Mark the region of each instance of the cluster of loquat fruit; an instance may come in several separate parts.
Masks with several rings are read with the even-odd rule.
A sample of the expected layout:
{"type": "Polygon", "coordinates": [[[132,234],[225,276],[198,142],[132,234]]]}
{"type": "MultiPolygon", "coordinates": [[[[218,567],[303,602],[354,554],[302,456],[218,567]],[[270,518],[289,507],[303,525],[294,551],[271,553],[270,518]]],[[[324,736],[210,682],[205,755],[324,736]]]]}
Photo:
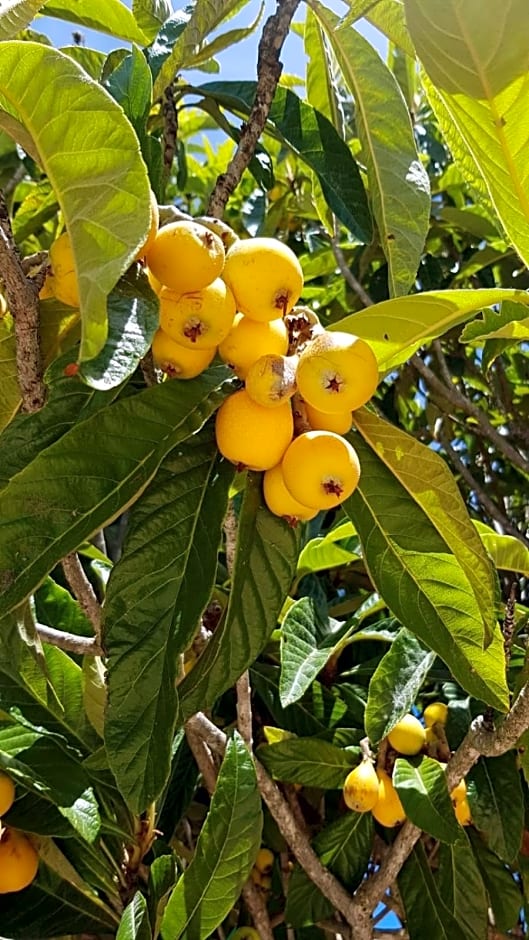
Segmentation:
{"type": "Polygon", "coordinates": [[[26,835],[21,831],[2,825],[1,818],[10,810],[15,798],[15,787],[11,778],[6,774],[0,772],[0,894],[20,891],[28,886],[35,878],[38,870],[39,860],[38,854],[26,835]]]}
{"type": "MultiPolygon", "coordinates": [[[[367,342],[348,333],[326,331],[311,309],[296,306],[303,289],[303,272],[295,253],[279,240],[267,237],[240,239],[227,224],[212,218],[179,218],[159,226],[158,208],[153,196],[150,233],[136,260],[141,260],[160,304],[160,322],[152,344],[153,363],[170,378],[193,379],[208,367],[217,354],[245,384],[220,406],[216,420],[216,441],[221,454],[241,469],[264,471],[264,497],[269,509],[292,523],[313,518],[319,511],[336,507],[354,491],[360,476],[359,458],[351,444],[342,436],[352,428],[352,412],[370,400],[378,384],[377,360],[367,342]]],[[[80,302],[68,233],[63,233],[50,248],[51,275],[41,296],[53,294],[61,301],[76,306],[80,302]]]]}
{"type": "MultiPolygon", "coordinates": [[[[404,822],[406,815],[391,777],[384,766],[375,767],[372,757],[365,755],[359,765],[348,774],[343,787],[343,797],[348,808],[361,813],[370,811],[376,820],[385,827],[392,828],[404,822]]],[[[437,702],[430,705],[424,710],[423,716],[425,727],[413,714],[406,714],[393,728],[387,736],[388,745],[399,755],[414,756],[426,749],[431,757],[436,757],[437,749],[444,737],[444,728],[449,713],[445,703],[437,702]]],[[[451,798],[457,820],[462,826],[469,825],[472,821],[465,780],[463,778],[451,792],[451,798]]],[[[446,763],[440,761],[441,768],[446,769],[446,763]]]]}

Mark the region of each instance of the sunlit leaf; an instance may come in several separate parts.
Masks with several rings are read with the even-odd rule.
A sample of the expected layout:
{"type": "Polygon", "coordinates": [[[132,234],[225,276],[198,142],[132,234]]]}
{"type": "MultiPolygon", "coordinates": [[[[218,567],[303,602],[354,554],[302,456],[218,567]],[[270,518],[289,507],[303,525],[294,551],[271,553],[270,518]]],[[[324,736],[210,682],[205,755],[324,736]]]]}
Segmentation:
{"type": "Polygon", "coordinates": [[[397,635],[386,654],[382,658],[370,681],[365,714],[365,728],[371,742],[375,745],[388,734],[392,727],[410,710],[416,699],[418,692],[434,661],[435,655],[423,646],[412,633],[403,629],[397,635]]]}
{"type": "Polygon", "coordinates": [[[452,844],[461,838],[461,827],[455,816],[446,782],[445,773],[439,762],[425,756],[412,759],[397,758],[393,772],[393,782],[397,790],[407,817],[418,826],[436,839],[452,844]]]}
{"type": "Polygon", "coordinates": [[[474,524],[485,547],[497,568],[518,572],[529,577],[529,550],[520,540],[513,536],[501,535],[486,525],[475,520],[474,524]]]}
{"type": "Polygon", "coordinates": [[[147,37],[139,27],[137,22],[127,5],[119,0],[49,0],[44,5],[43,13],[49,16],[55,17],[129,41],[144,45],[148,42],[147,37]]]}
{"type": "Polygon", "coordinates": [[[0,8],[0,41],[10,39],[17,35],[17,33],[29,25],[39,10],[44,4],[44,0],[4,0],[0,8]]]}
{"type": "Polygon", "coordinates": [[[484,310],[483,315],[465,327],[460,337],[460,342],[482,342],[491,338],[509,339],[520,342],[529,340],[529,319],[527,307],[504,300],[498,312],[489,308],[484,310]]]}
{"type": "Polygon", "coordinates": [[[132,13],[140,29],[150,42],[152,41],[159,31],[162,26],[171,15],[173,11],[172,7],[171,0],[132,0],[132,13]]]}
{"type": "Polygon", "coordinates": [[[274,744],[261,746],[256,754],[269,772],[274,778],[282,781],[326,790],[342,788],[347,774],[358,762],[358,754],[339,748],[328,742],[313,738],[289,738],[274,744]]]}

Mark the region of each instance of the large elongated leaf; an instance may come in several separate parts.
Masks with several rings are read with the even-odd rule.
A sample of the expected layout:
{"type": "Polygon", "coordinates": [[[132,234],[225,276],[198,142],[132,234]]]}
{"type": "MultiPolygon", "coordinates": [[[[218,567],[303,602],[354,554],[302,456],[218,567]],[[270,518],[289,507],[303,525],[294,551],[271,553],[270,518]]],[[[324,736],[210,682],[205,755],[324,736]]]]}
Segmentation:
{"type": "Polygon", "coordinates": [[[419,827],[437,839],[450,844],[456,843],[461,837],[461,828],[455,816],[447,786],[444,771],[439,762],[427,757],[421,757],[411,760],[397,758],[393,773],[393,782],[398,792],[407,817],[419,827]]]}
{"type": "Polygon", "coordinates": [[[330,121],[341,136],[343,136],[344,114],[339,102],[339,91],[337,82],[334,75],[328,47],[320,25],[311,8],[307,7],[304,37],[304,45],[307,58],[306,77],[307,99],[310,105],[322,114],[330,121]]]}
{"type": "Polygon", "coordinates": [[[363,438],[400,483],[405,491],[423,511],[446,545],[456,558],[471,586],[475,600],[482,616],[486,640],[490,642],[496,625],[495,606],[495,572],[482,543],[471,521],[463,499],[454,479],[445,462],[435,453],[404,432],[364,409],[355,412],[355,424],[363,438]]]}
{"type": "Polygon", "coordinates": [[[369,342],[377,358],[380,370],[386,372],[406,361],[419,347],[442,335],[452,327],[466,322],[479,310],[506,300],[511,300],[527,306],[529,302],[529,295],[522,291],[495,288],[491,289],[430,291],[402,298],[394,298],[377,304],[334,323],[330,328],[353,333],[369,342]]]}
{"type": "Polygon", "coordinates": [[[468,778],[470,802],[473,820],[478,828],[487,833],[489,848],[502,858],[505,862],[513,862],[520,848],[524,823],[524,804],[520,777],[515,752],[509,752],[498,758],[481,758],[472,770],[468,778]]]}
{"type": "Polygon", "coordinates": [[[228,390],[225,367],[215,367],[190,383],[168,383],[142,391],[132,398],[119,401],[74,428],[40,454],[0,492],[0,583],[3,587],[0,608],[2,614],[19,604],[40,582],[58,561],[90,535],[114,518],[144,490],[167,453],[199,429],[218,405],[228,390]]]}
{"type": "MultiPolygon", "coordinates": [[[[351,893],[358,887],[362,880],[371,854],[373,841],[373,819],[370,813],[360,814],[349,812],[323,830],[314,840],[313,847],[322,862],[334,875],[338,877],[351,893]]],[[[287,921],[294,926],[302,926],[318,922],[332,915],[333,906],[298,865],[294,870],[289,885],[286,912],[287,921]]]]}
{"type": "Polygon", "coordinates": [[[439,852],[438,888],[445,904],[464,929],[468,940],[486,940],[488,923],[488,901],[482,877],[468,838],[466,834],[453,845],[441,844],[439,852]]]}
{"type": "Polygon", "coordinates": [[[394,296],[407,294],[415,279],[428,228],[430,209],[430,189],[428,176],[419,159],[407,106],[393,73],[389,70],[371,44],[351,26],[341,24],[339,17],[317,0],[311,0],[311,6],[323,27],[344,79],[356,103],[356,126],[369,179],[371,200],[383,250],[387,258],[390,294],[394,296]]]}
{"type": "Polygon", "coordinates": [[[218,696],[228,688],[256,658],[263,648],[275,627],[294,574],[299,548],[299,533],[265,508],[262,502],[260,475],[252,474],[248,479],[239,522],[237,548],[230,601],[225,616],[196,665],[180,685],[181,716],[183,720],[201,709],[210,707],[218,696]]]}
{"type": "Polygon", "coordinates": [[[410,940],[423,940],[426,936],[431,940],[468,940],[467,934],[456,918],[445,904],[430,869],[422,843],[418,843],[403,867],[398,877],[398,885],[402,898],[406,914],[406,919],[410,940]]]}
{"type": "MultiPolygon", "coordinates": [[[[24,129],[29,145],[49,177],[61,207],[72,242],[80,294],[83,329],[80,359],[91,359],[103,348],[107,335],[106,296],[130,264],[147,235],[150,223],[150,187],[137,138],[122,111],[112,98],[69,57],[43,44],[13,40],[0,44],[0,125],[9,133],[13,132],[13,120],[24,129]]],[[[17,141],[26,146],[26,139],[17,141]]]]}
{"type": "Polygon", "coordinates": [[[322,616],[312,598],[304,597],[295,603],[288,612],[282,625],[281,642],[281,662],[280,695],[283,707],[290,705],[301,697],[332,655],[336,647],[343,639],[350,628],[350,624],[322,616]]]}
{"type": "Polygon", "coordinates": [[[341,789],[348,773],[358,762],[358,755],[319,739],[297,738],[288,738],[275,744],[261,746],[258,750],[258,757],[274,778],[286,782],[324,789],[341,789]]]}
{"type": "Polygon", "coordinates": [[[109,699],[105,727],[105,737],[110,764],[122,793],[134,812],[140,812],[161,793],[170,771],[171,749],[178,708],[176,685],[178,674],[178,654],[189,646],[214,584],[219,546],[233,468],[224,461],[220,462],[212,433],[205,429],[203,433],[170,454],[132,512],[123,553],[109,580],[105,605],[105,645],[108,656],[108,681],[109,699]]]}
{"type": "Polygon", "coordinates": [[[0,9],[0,41],[10,39],[29,25],[39,10],[44,5],[44,0],[4,0],[0,9]]]}
{"type": "Polygon", "coordinates": [[[422,506],[409,492],[380,456],[357,435],[354,440],[362,469],[360,485],[343,507],[354,523],[362,541],[365,560],[374,585],[401,623],[414,633],[446,662],[456,679],[468,692],[499,709],[506,710],[508,705],[502,636],[497,630],[489,649],[483,650],[483,618],[468,577],[422,506]]]}
{"type": "Polygon", "coordinates": [[[2,897],[2,928],[12,940],[26,940],[30,936],[36,940],[47,940],[47,938],[68,935],[72,930],[75,934],[86,932],[98,934],[114,933],[118,925],[118,916],[97,898],[95,894],[86,887],[78,886],[70,880],[66,880],[41,861],[37,880],[23,892],[11,893],[2,897]]]}
{"type": "Polygon", "coordinates": [[[148,41],[146,34],[142,31],[128,6],[120,0],[49,0],[44,6],[44,11],[46,15],[55,17],[120,38],[127,41],[145,45],[148,41]]]}
{"type": "Polygon", "coordinates": [[[509,932],[517,924],[522,902],[521,886],[515,881],[511,872],[497,855],[488,848],[480,835],[471,828],[468,833],[475,857],[486,888],[494,916],[497,929],[509,932]]]}
{"type": "MultiPolygon", "coordinates": [[[[276,91],[269,115],[271,130],[275,130],[280,139],[286,144],[316,173],[329,206],[339,219],[357,238],[366,243],[370,241],[372,233],[372,224],[366,195],[357,164],[347,146],[328,119],[287,89],[279,85],[276,91]]],[[[213,82],[197,87],[196,92],[212,97],[222,105],[238,113],[248,115],[253,103],[256,87],[255,82],[213,82]]]]}
{"type": "Polygon", "coordinates": [[[411,632],[403,629],[397,635],[390,648],[381,660],[370,680],[365,715],[365,728],[371,742],[374,746],[385,736],[403,715],[409,712],[416,699],[419,689],[434,661],[435,654],[426,649],[411,632]]]}
{"type": "Polygon", "coordinates": [[[500,6],[493,0],[473,0],[463,3],[453,0],[443,3],[432,3],[428,0],[405,0],[407,22],[419,56],[434,85],[433,108],[440,100],[442,107],[441,128],[448,118],[486,186],[499,217],[512,243],[525,263],[529,263],[529,169],[525,155],[529,139],[529,130],[525,117],[525,103],[529,90],[528,56],[523,37],[529,28],[529,6],[522,0],[512,0],[500,6]]]}
{"type": "Polygon", "coordinates": [[[199,836],[193,860],[178,883],[168,903],[162,922],[161,933],[164,940],[177,940],[182,936],[193,937],[199,940],[209,937],[231,909],[238,896],[255,860],[260,845],[262,825],[262,810],[253,761],[240,736],[236,732],[233,739],[229,741],[207,818],[199,836]]]}

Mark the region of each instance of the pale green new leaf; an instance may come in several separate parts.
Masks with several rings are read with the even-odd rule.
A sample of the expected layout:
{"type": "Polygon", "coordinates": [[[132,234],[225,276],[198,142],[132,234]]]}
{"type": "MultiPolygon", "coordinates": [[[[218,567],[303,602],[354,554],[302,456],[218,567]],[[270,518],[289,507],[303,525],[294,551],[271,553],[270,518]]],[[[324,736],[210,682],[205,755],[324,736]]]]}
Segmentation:
{"type": "Polygon", "coordinates": [[[490,641],[496,625],[495,608],[496,586],[494,569],[469,516],[467,508],[452,474],[440,456],[410,436],[363,407],[355,413],[355,425],[363,438],[422,510],[459,563],[472,588],[475,602],[481,611],[486,639],[490,641]]]}
{"type": "Polygon", "coordinates": [[[37,43],[12,41],[0,44],[0,125],[25,145],[18,137],[18,129],[22,127],[56,193],[72,242],[80,294],[83,329],[80,355],[82,360],[92,359],[104,346],[107,335],[106,297],[130,264],[146,237],[150,222],[150,186],[137,137],[122,111],[112,98],[69,57],[52,48],[37,43]]]}
{"type": "Polygon", "coordinates": [[[24,29],[29,25],[44,3],[44,0],[4,0],[0,5],[0,41],[9,39],[15,36],[20,31],[24,29]]]}
{"type": "Polygon", "coordinates": [[[316,0],[311,0],[312,8],[324,29],[346,84],[355,99],[357,128],[370,185],[371,201],[388,267],[390,293],[395,296],[406,294],[414,282],[428,228],[430,209],[430,190],[428,176],[420,161],[413,134],[408,108],[394,76],[368,41],[353,28],[340,25],[340,19],[316,0]]]}
{"type": "Polygon", "coordinates": [[[162,922],[161,933],[163,940],[177,940],[181,937],[203,940],[211,936],[235,903],[254,863],[259,848],[263,821],[260,796],[253,761],[240,735],[236,731],[234,737],[228,743],[207,818],[200,832],[193,859],[180,879],[168,902],[162,922]]]}
{"type": "Polygon", "coordinates": [[[525,263],[529,263],[529,166],[526,156],[529,139],[529,128],[526,118],[526,103],[529,92],[529,53],[525,37],[529,29],[529,5],[523,0],[512,0],[500,5],[494,0],[448,0],[442,3],[429,0],[404,0],[408,25],[420,59],[434,86],[433,107],[440,101],[444,114],[440,114],[442,130],[448,121],[462,141],[486,187],[508,237],[525,263]]]}
{"type": "Polygon", "coordinates": [[[171,53],[162,66],[155,82],[154,89],[154,100],[158,97],[181,69],[194,67],[195,61],[195,56],[205,38],[209,34],[234,13],[240,4],[240,0],[204,0],[194,6],[191,16],[182,33],[175,43],[171,53]]]}
{"type": "Polygon", "coordinates": [[[142,46],[148,44],[148,37],[139,27],[137,22],[127,5],[119,0],[49,0],[44,6],[43,12],[47,15],[78,24],[130,42],[135,42],[142,46]]]}
{"type": "Polygon", "coordinates": [[[331,325],[329,329],[350,332],[368,341],[377,357],[380,372],[387,372],[406,361],[423,344],[427,344],[453,327],[466,322],[477,312],[484,308],[507,300],[529,306],[529,294],[518,290],[491,288],[492,289],[434,291],[383,301],[357,313],[350,315],[331,325]]]}
{"type": "Polygon", "coordinates": [[[474,519],[474,523],[486,550],[493,561],[496,568],[518,572],[529,577],[529,550],[518,538],[508,535],[501,535],[488,526],[474,519]]]}
{"type": "Polygon", "coordinates": [[[520,342],[529,340],[529,319],[527,308],[517,303],[504,301],[499,312],[489,309],[484,310],[483,316],[468,324],[464,329],[460,337],[460,342],[470,342],[481,343],[489,339],[510,339],[514,342],[520,342]]]}

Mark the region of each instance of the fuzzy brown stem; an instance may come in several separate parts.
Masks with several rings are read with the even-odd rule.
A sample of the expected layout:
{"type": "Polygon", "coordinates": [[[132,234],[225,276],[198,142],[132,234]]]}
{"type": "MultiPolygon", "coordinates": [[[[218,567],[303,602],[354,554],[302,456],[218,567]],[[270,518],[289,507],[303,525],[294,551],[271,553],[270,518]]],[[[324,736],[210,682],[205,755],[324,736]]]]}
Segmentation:
{"type": "Polygon", "coordinates": [[[236,150],[225,172],[217,178],[208,206],[207,214],[221,218],[228,200],[240,181],[243,174],[254,155],[259,138],[264,130],[276,89],[283,68],[280,58],[281,50],[289,31],[292,19],[301,0],[278,0],[276,12],[268,18],[264,26],[258,49],[257,76],[257,86],[254,102],[248,120],[243,126],[236,150]]]}
{"type": "Polygon", "coordinates": [[[97,642],[101,647],[101,623],[102,617],[101,606],[95,594],[93,587],[85,573],[78,556],[75,552],[67,555],[62,562],[63,571],[70,586],[83,611],[92,624],[97,642]]]}

